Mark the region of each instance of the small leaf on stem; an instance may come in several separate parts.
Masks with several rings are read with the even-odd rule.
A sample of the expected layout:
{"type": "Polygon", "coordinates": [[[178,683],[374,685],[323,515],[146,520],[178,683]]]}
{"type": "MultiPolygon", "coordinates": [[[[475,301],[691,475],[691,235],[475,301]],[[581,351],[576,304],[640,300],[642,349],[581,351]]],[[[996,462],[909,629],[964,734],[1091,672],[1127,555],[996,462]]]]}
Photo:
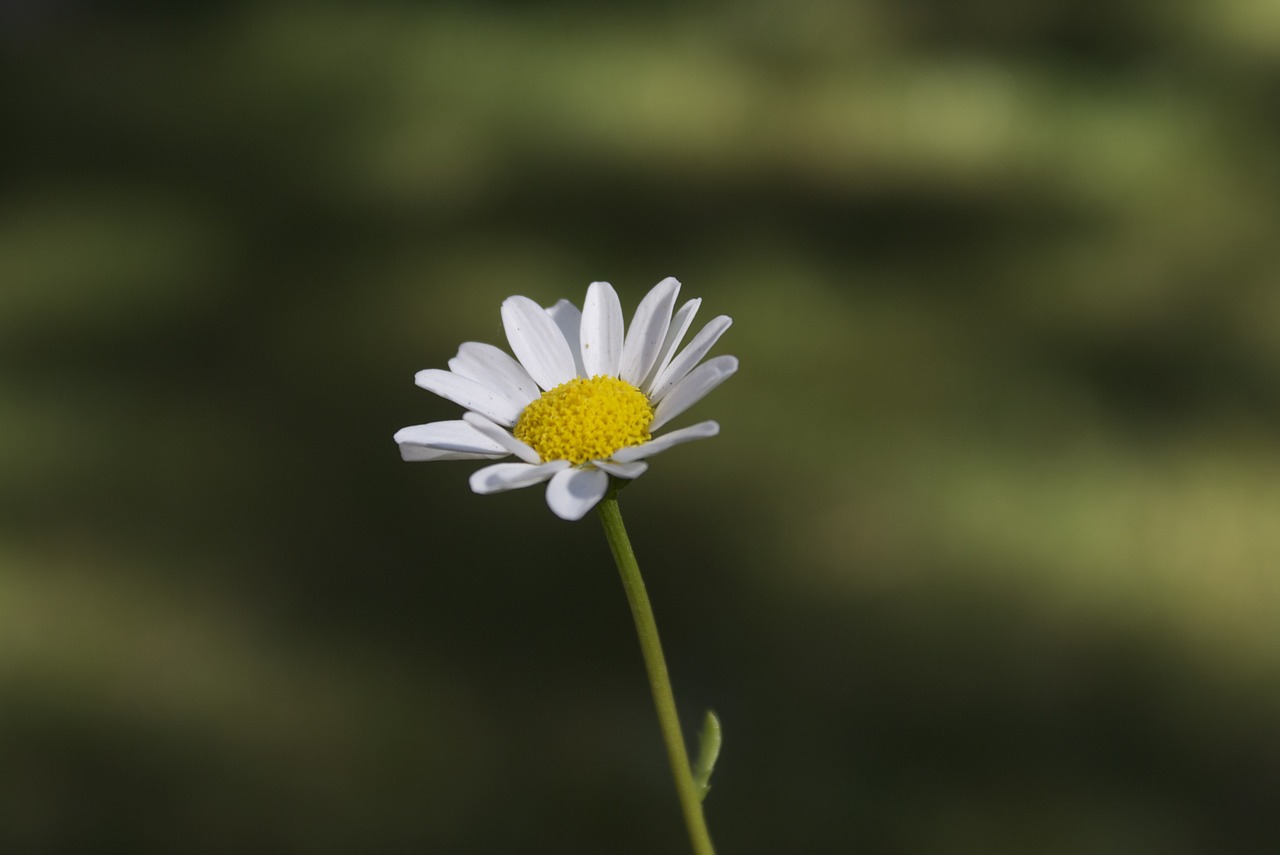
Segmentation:
{"type": "Polygon", "coordinates": [[[693,768],[693,778],[701,799],[705,799],[710,787],[710,779],[721,748],[722,732],[718,718],[713,711],[708,710],[705,717],[703,727],[699,737],[699,749],[697,759],[693,768]]]}

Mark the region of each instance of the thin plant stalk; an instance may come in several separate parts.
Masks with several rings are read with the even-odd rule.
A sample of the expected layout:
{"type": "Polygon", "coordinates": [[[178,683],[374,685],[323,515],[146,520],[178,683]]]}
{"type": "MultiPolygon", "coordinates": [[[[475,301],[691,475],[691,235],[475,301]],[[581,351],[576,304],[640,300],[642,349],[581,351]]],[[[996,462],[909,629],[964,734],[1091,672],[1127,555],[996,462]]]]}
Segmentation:
{"type": "Polygon", "coordinates": [[[598,504],[598,512],[625,589],[635,624],[663,737],[667,750],[677,792],[694,852],[698,855],[715,855],[702,810],[701,794],[694,780],[677,714],[675,702],[654,616],[641,574],[622,519],[615,495],[613,491],[598,504]]]}

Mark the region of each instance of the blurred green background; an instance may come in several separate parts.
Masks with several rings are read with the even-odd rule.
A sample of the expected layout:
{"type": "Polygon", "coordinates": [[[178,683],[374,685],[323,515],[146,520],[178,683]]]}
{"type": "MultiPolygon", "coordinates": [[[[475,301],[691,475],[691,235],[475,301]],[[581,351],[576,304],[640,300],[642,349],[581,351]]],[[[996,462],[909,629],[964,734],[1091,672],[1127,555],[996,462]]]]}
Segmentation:
{"type": "Polygon", "coordinates": [[[414,371],[442,366],[464,339],[504,344],[497,307],[508,294],[580,301],[590,280],[612,280],[628,308],[665,275],[737,322],[717,350],[740,356],[742,371],[680,422],[718,418],[720,438],[669,452],[621,498],[661,625],[688,730],[714,705],[727,735],[707,814],[721,853],[1274,853],[1280,772],[1280,6],[1260,1],[830,0],[605,6],[583,3],[191,3],[174,10],[65,1],[0,6],[0,612],[0,841],[4,852],[677,853],[686,845],[623,594],[598,525],[557,521],[537,490],[477,498],[465,486],[472,463],[402,464],[390,435],[401,426],[457,416],[458,408],[413,387],[414,371]]]}

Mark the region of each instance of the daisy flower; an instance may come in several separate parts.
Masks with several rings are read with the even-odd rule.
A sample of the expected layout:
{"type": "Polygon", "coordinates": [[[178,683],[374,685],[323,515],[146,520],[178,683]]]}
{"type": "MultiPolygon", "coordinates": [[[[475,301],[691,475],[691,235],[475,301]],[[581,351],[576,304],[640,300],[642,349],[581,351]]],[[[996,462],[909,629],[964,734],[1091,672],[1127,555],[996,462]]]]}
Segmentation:
{"type": "Polygon", "coordinates": [[[591,283],[581,310],[565,299],[545,309],[527,297],[513,296],[503,302],[500,315],[513,356],[490,344],[464,342],[446,369],[425,369],[415,376],[416,385],[467,408],[462,419],[405,427],[394,435],[405,461],[518,458],[519,462],[494,463],[471,474],[472,491],[484,495],[547,482],[546,499],[553,513],[566,520],[579,520],[607,494],[610,477],[633,480],[648,469],[648,458],[684,442],[714,436],[720,431],[716,421],[706,421],[653,436],[736,371],[738,359],[727,355],[700,362],[732,322],[726,315],[713,318],[679,351],[702,300],[694,299],[675,309],[680,283],[671,277],[657,284],[641,301],[626,332],[619,298],[609,282],[591,283]]]}

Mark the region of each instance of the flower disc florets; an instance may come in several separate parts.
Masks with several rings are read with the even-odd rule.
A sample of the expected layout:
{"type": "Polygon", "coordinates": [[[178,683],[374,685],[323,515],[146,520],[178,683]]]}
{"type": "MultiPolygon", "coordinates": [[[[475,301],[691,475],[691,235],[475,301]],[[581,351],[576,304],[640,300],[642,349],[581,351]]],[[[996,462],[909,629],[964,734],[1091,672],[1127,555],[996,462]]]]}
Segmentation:
{"type": "Polygon", "coordinates": [[[549,390],[524,408],[513,430],[514,436],[532,447],[544,461],[565,460],[577,465],[593,460],[607,459],[620,448],[642,444],[650,440],[649,426],[655,414],[643,392],[617,377],[598,375],[589,379],[575,378],[549,390]]]}

